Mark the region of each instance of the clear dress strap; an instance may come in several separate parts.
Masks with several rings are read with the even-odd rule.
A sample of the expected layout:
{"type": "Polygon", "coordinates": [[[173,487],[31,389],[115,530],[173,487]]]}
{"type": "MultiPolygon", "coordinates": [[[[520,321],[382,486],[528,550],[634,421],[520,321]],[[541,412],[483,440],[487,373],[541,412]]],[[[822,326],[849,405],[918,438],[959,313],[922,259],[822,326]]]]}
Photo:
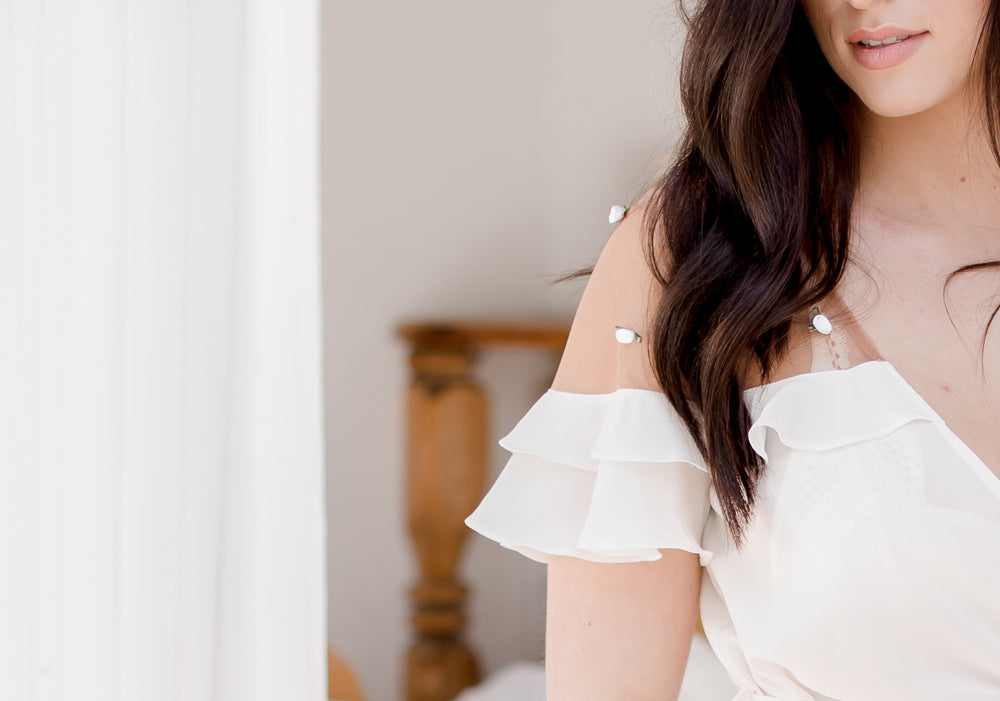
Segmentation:
{"type": "MultiPolygon", "coordinates": [[[[829,320],[829,333],[824,333],[819,330],[812,331],[812,345],[813,353],[812,372],[830,369],[846,369],[864,362],[883,359],[877,348],[837,292],[833,292],[819,305],[813,311],[814,315],[820,315],[829,320]]],[[[813,324],[819,329],[821,324],[813,324]]]]}

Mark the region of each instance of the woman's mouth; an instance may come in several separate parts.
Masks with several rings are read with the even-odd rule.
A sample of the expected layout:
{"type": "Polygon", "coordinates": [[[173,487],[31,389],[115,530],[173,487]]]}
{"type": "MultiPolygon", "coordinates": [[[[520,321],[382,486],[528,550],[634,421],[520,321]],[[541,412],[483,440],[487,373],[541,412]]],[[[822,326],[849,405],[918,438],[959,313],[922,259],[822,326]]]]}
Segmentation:
{"type": "Polygon", "coordinates": [[[857,32],[869,36],[851,37],[852,51],[856,61],[864,68],[871,70],[882,70],[896,66],[904,62],[918,50],[930,32],[923,32],[900,32],[887,35],[882,31],[882,36],[876,36],[869,32],[857,32]]]}

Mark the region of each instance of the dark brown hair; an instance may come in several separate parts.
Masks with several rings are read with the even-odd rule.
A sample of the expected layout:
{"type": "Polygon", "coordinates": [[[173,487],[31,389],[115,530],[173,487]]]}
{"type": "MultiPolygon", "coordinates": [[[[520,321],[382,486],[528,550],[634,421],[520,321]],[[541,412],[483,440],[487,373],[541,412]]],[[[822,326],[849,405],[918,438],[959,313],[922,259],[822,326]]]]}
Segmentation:
{"type": "MultiPolygon", "coordinates": [[[[660,385],[704,454],[731,537],[740,545],[754,508],[763,462],[747,441],[751,418],[741,395],[748,375],[767,379],[787,349],[792,318],[834,291],[847,261],[851,210],[858,177],[858,152],[850,90],[830,68],[797,0],[702,0],[685,19],[689,29],[681,67],[681,97],[688,126],[675,161],[655,187],[645,214],[647,256],[663,292],[651,336],[653,365],[660,385]]],[[[977,48],[977,64],[984,76],[985,117],[994,156],[1000,160],[1000,2],[992,1],[977,48]]]]}
{"type": "Polygon", "coordinates": [[[663,292],[652,336],[654,365],[659,383],[694,437],[711,469],[713,483],[730,532],[738,544],[752,512],[763,461],[746,440],[751,418],[742,397],[743,382],[752,370],[765,379],[786,350],[791,318],[833,291],[846,263],[851,209],[858,170],[848,88],[830,69],[796,0],[707,0],[688,21],[689,32],[681,67],[681,95],[688,126],[678,158],[658,184],[646,214],[651,262],[663,292]]]}

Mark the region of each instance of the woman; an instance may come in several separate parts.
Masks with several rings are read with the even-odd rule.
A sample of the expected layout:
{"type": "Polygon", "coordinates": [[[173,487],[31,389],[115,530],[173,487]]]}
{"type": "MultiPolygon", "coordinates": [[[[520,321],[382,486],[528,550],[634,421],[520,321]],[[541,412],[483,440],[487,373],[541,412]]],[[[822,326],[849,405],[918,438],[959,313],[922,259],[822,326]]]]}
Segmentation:
{"type": "Polygon", "coordinates": [[[490,537],[548,564],[547,681],[548,699],[676,699],[699,610],[707,637],[740,691],[738,699],[908,700],[1000,698],[1000,436],[1000,351],[993,325],[1000,291],[1000,1],[973,0],[705,0],[692,18],[681,75],[688,134],[674,167],[614,231],[591,274],[552,388],[502,442],[514,456],[468,524],[490,537]]]}

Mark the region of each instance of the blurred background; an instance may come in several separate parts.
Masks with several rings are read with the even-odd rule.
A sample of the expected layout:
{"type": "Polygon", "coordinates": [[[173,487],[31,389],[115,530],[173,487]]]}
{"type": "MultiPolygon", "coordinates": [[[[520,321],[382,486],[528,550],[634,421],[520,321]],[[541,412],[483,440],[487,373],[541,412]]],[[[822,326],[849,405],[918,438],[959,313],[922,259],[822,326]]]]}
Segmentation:
{"type": "MultiPolygon", "coordinates": [[[[514,0],[486,3],[463,0],[90,0],[0,0],[0,289],[0,513],[0,698],[22,701],[259,701],[326,698],[327,644],[356,671],[369,701],[405,698],[407,653],[413,643],[411,591],[421,573],[407,524],[411,368],[399,325],[417,320],[569,324],[585,281],[549,284],[558,276],[593,263],[610,235],[609,208],[635,201],[657,178],[678,136],[677,67],[683,32],[672,0],[514,0]]],[[[544,629],[545,568],[469,532],[456,577],[469,587],[466,639],[485,676],[518,660],[540,661],[544,629]]],[[[487,487],[508,457],[496,443],[550,385],[558,353],[491,347],[480,354],[473,374],[484,401],[487,487]]],[[[438,486],[441,503],[479,488],[462,474],[438,486]]],[[[431,423],[420,439],[475,443],[481,430],[461,429],[449,439],[431,423]]],[[[458,591],[450,575],[425,587],[429,598],[458,591]]]]}
{"type": "MultiPolygon", "coordinates": [[[[512,0],[505,2],[370,0],[351,2],[325,0],[322,6],[322,203],[330,642],[356,670],[370,699],[402,698],[405,650],[411,641],[407,590],[416,582],[417,567],[406,525],[406,387],[410,379],[406,347],[396,335],[397,324],[413,320],[571,320],[583,284],[578,281],[549,286],[555,276],[593,263],[610,233],[609,206],[634,201],[655,179],[678,136],[677,67],[683,32],[673,0],[512,0]]],[[[470,588],[468,640],[487,674],[514,660],[540,658],[544,625],[544,567],[470,533],[460,575],[470,588]]],[[[557,360],[539,352],[500,350],[484,353],[477,367],[478,379],[489,399],[490,484],[508,455],[496,443],[548,386],[557,360]]]]}

